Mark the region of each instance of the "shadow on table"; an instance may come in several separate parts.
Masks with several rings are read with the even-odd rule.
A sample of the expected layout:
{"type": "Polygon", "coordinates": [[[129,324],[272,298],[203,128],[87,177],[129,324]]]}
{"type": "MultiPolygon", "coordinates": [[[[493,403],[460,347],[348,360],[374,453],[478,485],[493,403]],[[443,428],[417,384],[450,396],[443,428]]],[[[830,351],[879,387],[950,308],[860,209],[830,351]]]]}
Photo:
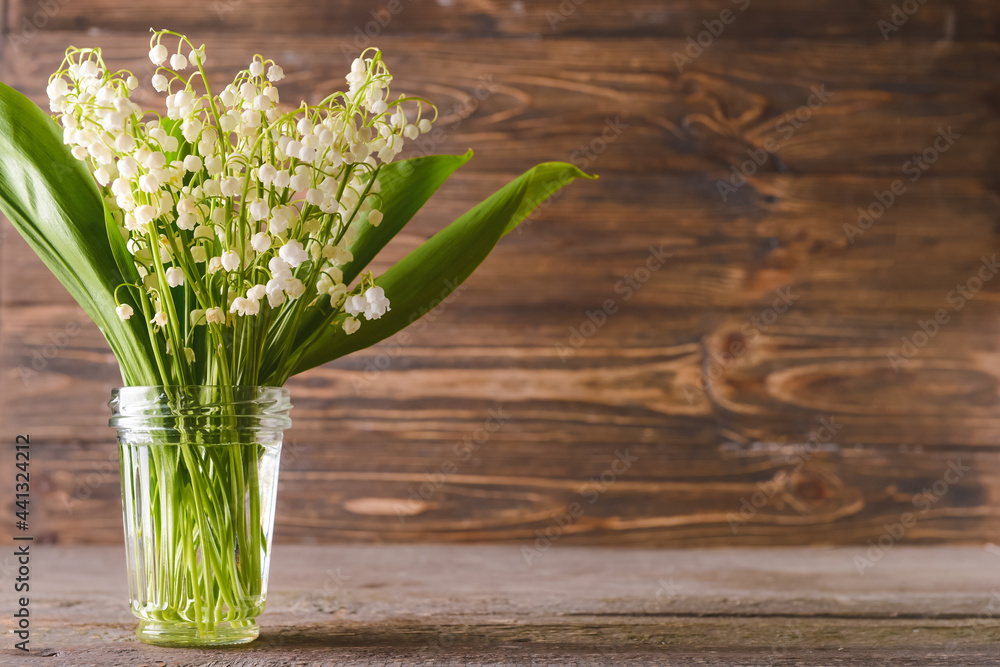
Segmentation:
{"type": "MultiPolygon", "coordinates": [[[[404,647],[423,648],[479,648],[513,643],[532,642],[548,643],[566,639],[566,626],[549,626],[510,624],[470,625],[372,624],[342,625],[333,628],[328,625],[265,629],[250,648],[399,648],[404,647]]],[[[593,637],[588,644],[593,645],[593,637]]]]}
{"type": "Polygon", "coordinates": [[[365,650],[377,653],[382,650],[403,651],[417,653],[425,651],[454,653],[530,649],[565,652],[571,654],[610,655],[625,647],[655,652],[665,648],[659,636],[655,639],[645,632],[637,636],[621,626],[598,624],[523,624],[519,623],[455,624],[440,625],[400,622],[379,624],[338,622],[329,624],[291,627],[264,628],[258,640],[247,648],[256,651],[286,650],[294,653],[335,652],[339,649],[365,650]]]}
{"type": "MultiPolygon", "coordinates": [[[[501,663],[540,659],[550,656],[558,662],[567,661],[575,663],[629,665],[665,664],[664,655],[677,653],[678,635],[687,632],[684,624],[668,619],[641,627],[587,623],[573,624],[531,624],[505,623],[438,625],[412,623],[319,625],[266,629],[257,641],[247,647],[252,655],[282,653],[290,660],[340,659],[347,655],[353,660],[385,660],[390,661],[428,659],[501,663]]],[[[713,652],[726,658],[720,663],[748,667],[769,667],[784,663],[785,651],[781,646],[715,646],[713,652]]],[[[689,650],[681,649],[680,661],[668,664],[692,664],[696,659],[689,650]]]]}

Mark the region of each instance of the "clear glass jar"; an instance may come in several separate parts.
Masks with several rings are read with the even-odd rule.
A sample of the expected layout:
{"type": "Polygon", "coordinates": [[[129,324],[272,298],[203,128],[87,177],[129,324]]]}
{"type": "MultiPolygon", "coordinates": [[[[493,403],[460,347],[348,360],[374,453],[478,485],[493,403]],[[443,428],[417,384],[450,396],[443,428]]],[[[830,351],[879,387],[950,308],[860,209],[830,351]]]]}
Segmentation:
{"type": "Polygon", "coordinates": [[[289,391],[272,387],[187,386],[183,387],[127,387],[113,390],[111,426],[117,429],[121,465],[123,509],[131,610],[141,620],[136,637],[147,643],[169,646],[227,645],[250,642],[259,635],[255,619],[264,609],[282,434],[291,425],[289,391]]]}

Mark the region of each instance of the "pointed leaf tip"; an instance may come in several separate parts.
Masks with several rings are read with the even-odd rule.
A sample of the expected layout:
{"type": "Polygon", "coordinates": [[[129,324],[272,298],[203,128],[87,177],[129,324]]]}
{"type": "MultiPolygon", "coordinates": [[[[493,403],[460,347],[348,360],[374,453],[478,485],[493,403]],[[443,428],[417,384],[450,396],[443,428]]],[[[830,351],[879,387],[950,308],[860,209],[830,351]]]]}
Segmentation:
{"type": "Polygon", "coordinates": [[[378,320],[363,321],[359,330],[347,336],[341,327],[346,315],[340,314],[334,322],[303,354],[293,372],[298,373],[374,344],[396,333],[429,312],[453,292],[488,255],[499,240],[516,227],[540,204],[575,178],[594,178],[573,165],[559,162],[539,164],[509,183],[420,246],[376,279],[375,283],[384,289],[392,309],[378,320]]]}

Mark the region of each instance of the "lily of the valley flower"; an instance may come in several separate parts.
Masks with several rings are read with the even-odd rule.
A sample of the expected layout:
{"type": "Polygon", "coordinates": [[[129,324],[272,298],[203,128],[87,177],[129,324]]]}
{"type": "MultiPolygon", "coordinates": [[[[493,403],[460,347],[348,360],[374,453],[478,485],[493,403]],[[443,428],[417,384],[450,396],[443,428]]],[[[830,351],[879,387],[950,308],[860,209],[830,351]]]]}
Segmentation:
{"type": "MultiPolygon", "coordinates": [[[[200,72],[206,51],[175,32],[155,31],[150,40],[149,60],[157,67],[150,77],[153,89],[166,95],[166,119],[144,111],[130,99],[139,82],[132,73],[108,71],[98,49],[68,49],[64,67],[53,75],[46,90],[72,154],[89,167],[139,274],[135,284],[126,285],[146,312],[153,312],[150,333],[165,338],[165,349],[186,351],[172,362],[191,361],[189,328],[208,325],[232,332],[239,318],[260,318],[258,338],[263,341],[278,322],[317,321],[285,310],[324,309],[321,320],[331,325],[342,312],[344,334],[355,333],[365,320],[378,319],[390,310],[389,298],[367,273],[353,289],[344,283],[344,268],[354,261],[350,248],[365,223],[377,227],[383,220],[382,186],[377,177],[382,164],[393,161],[405,144],[432,128],[423,102],[388,95],[392,78],[376,49],[370,49],[351,63],[346,94],[327,96],[320,105],[301,104],[296,110],[281,107],[276,83],[285,79],[283,68],[259,54],[223,89],[207,91],[200,72]],[[174,308],[159,308],[163,297],[173,299],[174,308]]],[[[124,321],[133,315],[132,305],[120,304],[115,313],[124,321]]],[[[211,339],[211,348],[225,352],[227,339],[211,339]]]]}
{"type": "Polygon", "coordinates": [[[218,307],[214,307],[207,310],[205,313],[207,323],[212,324],[224,324],[226,319],[224,310],[218,307]]]}
{"type": "Polygon", "coordinates": [[[182,270],[177,267],[172,267],[166,270],[166,278],[167,282],[170,287],[176,287],[182,285],[184,282],[184,275],[182,270]]]}
{"type": "Polygon", "coordinates": [[[383,288],[375,286],[368,289],[365,293],[366,306],[365,311],[365,318],[371,320],[381,318],[389,309],[389,301],[385,296],[383,288]]]}
{"type": "Polygon", "coordinates": [[[225,251],[221,257],[221,267],[227,271],[236,271],[240,266],[240,259],[238,254],[233,251],[225,251]]]}
{"type": "Polygon", "coordinates": [[[263,232],[257,232],[251,239],[251,245],[256,252],[263,253],[269,249],[271,245],[271,239],[269,235],[263,232]]]}
{"type": "Polygon", "coordinates": [[[363,296],[359,295],[352,296],[348,298],[344,308],[346,312],[352,316],[363,314],[366,320],[373,320],[381,318],[389,309],[389,301],[385,296],[383,288],[375,286],[368,289],[363,296]]]}
{"type": "Polygon", "coordinates": [[[235,313],[241,316],[255,315],[259,312],[260,304],[258,300],[250,298],[238,297],[231,303],[230,312],[235,313]]]}
{"type": "Polygon", "coordinates": [[[297,240],[292,240],[280,247],[279,254],[280,258],[286,262],[291,267],[295,268],[304,262],[309,259],[309,254],[305,251],[301,242],[297,240]]]}

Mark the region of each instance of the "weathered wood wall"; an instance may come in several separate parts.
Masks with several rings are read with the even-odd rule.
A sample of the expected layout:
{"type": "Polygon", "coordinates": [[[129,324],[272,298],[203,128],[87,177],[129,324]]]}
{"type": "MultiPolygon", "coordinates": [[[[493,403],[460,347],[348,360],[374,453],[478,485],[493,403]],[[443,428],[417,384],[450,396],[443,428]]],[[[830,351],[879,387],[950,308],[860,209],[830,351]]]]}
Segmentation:
{"type": "MultiPolygon", "coordinates": [[[[341,82],[351,57],[370,43],[383,47],[399,88],[437,101],[447,130],[432,152],[478,151],[475,160],[450,181],[391,248],[383,266],[531,164],[551,159],[571,160],[602,178],[572,187],[505,242],[458,294],[416,330],[411,345],[383,345],[292,380],[295,425],[283,460],[277,531],[282,540],[550,540],[569,543],[689,545],[1000,539],[1000,348],[1000,283],[991,259],[999,249],[1000,3],[983,0],[895,3],[889,0],[663,0],[528,2],[392,0],[388,3],[236,0],[137,4],[113,0],[6,0],[0,77],[38,100],[66,45],[101,45],[110,61],[148,76],[147,27],[171,26],[207,43],[210,75],[216,83],[259,51],[284,64],[283,100],[312,99],[341,82]],[[844,229],[888,191],[900,180],[894,202],[867,229],[844,229]],[[747,159],[748,184],[719,189],[747,159]],[[669,256],[651,273],[644,266],[660,246],[669,256]]],[[[114,445],[103,403],[118,375],[100,335],[7,224],[0,250],[1,438],[28,431],[36,444],[36,533],[58,543],[120,541],[120,509],[114,445]]]]}

